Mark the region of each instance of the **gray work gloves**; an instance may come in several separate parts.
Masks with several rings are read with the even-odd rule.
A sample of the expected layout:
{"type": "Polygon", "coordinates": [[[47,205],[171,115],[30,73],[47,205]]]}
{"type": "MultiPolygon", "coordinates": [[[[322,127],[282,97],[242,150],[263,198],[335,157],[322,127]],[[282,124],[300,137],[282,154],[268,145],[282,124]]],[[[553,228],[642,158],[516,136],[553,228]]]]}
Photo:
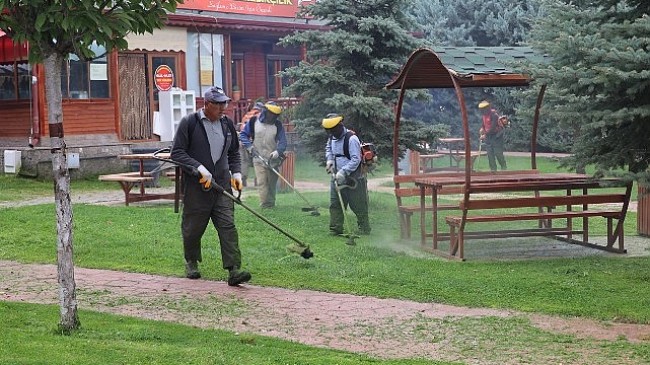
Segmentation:
{"type": "Polygon", "coordinates": [[[332,160],[327,160],[325,168],[327,173],[329,174],[333,174],[334,172],[334,161],[332,160]]]}
{"type": "Polygon", "coordinates": [[[335,176],[336,182],[339,186],[342,185],[344,185],[346,181],[346,174],[343,170],[339,170],[336,174],[335,176]]]}
{"type": "Polygon", "coordinates": [[[201,164],[198,168],[199,174],[200,172],[201,178],[199,179],[199,183],[203,184],[203,185],[205,189],[209,189],[211,187],[212,179],[212,174],[202,165],[201,164]]]}

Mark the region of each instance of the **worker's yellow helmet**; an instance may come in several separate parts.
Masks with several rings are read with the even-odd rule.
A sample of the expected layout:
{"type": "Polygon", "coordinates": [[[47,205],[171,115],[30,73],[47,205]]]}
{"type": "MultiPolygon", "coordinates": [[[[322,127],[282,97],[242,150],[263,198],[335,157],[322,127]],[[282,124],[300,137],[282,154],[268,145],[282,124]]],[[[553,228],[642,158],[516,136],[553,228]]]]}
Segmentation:
{"type": "Polygon", "coordinates": [[[272,101],[268,101],[264,106],[267,110],[274,114],[278,115],[281,114],[282,110],[282,108],[274,102],[272,101]]]}
{"type": "Polygon", "coordinates": [[[478,108],[482,109],[485,108],[489,107],[490,105],[490,103],[488,101],[484,100],[482,101],[478,104],[478,108]]]}
{"type": "Polygon", "coordinates": [[[343,121],[344,117],[341,115],[334,113],[330,113],[322,120],[322,124],[323,128],[328,129],[334,128],[336,126],[341,122],[343,121]]]}

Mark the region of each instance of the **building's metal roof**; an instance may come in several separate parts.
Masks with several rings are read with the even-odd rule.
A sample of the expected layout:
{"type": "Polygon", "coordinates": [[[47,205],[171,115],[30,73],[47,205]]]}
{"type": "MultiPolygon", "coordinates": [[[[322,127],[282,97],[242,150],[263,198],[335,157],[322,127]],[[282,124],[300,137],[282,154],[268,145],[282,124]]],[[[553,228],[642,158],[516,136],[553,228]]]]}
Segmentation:
{"type": "Polygon", "coordinates": [[[323,23],[308,19],[304,19],[292,17],[277,17],[239,14],[219,12],[197,11],[181,9],[172,14],[168,14],[167,25],[194,28],[201,30],[225,30],[251,32],[269,35],[269,33],[280,34],[285,34],[289,31],[317,29],[323,29],[323,23]]]}
{"type": "Polygon", "coordinates": [[[413,52],[395,79],[385,86],[390,89],[399,89],[403,87],[408,89],[421,88],[448,88],[453,87],[452,76],[463,87],[489,87],[512,86],[524,86],[529,84],[530,80],[528,76],[513,70],[509,64],[514,62],[527,60],[536,61],[545,60],[546,56],[535,53],[531,47],[439,47],[432,49],[421,48],[413,52]]]}

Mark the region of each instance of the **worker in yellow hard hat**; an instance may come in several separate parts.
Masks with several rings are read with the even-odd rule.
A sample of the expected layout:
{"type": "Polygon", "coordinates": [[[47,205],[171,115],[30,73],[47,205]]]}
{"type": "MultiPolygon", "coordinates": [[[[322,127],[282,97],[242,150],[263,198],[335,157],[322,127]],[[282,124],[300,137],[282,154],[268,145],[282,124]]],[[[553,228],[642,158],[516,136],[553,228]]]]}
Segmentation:
{"type": "Polygon", "coordinates": [[[361,170],[361,142],[355,133],[344,126],[343,115],[332,113],[323,118],[321,124],[329,136],[326,146],[325,156],[326,160],[326,172],[332,176],[330,190],[330,223],[329,227],[331,235],[342,235],[345,217],[344,210],[349,205],[351,210],[356,214],[358,230],[360,234],[370,234],[371,228],[369,222],[367,187],[367,180],[361,170]],[[342,194],[340,200],[336,189],[342,194]]]}
{"type": "Polygon", "coordinates": [[[487,100],[483,100],[478,104],[478,108],[482,111],[482,126],[479,132],[480,138],[480,143],[484,141],[489,163],[490,170],[494,172],[497,171],[497,160],[502,171],[507,169],[507,164],[504,155],[504,133],[507,123],[502,122],[507,120],[507,118],[500,116],[495,109],[491,108],[490,104],[487,100]]]}
{"type": "Polygon", "coordinates": [[[267,101],[264,105],[261,112],[257,117],[252,117],[240,133],[240,140],[246,149],[253,157],[253,162],[260,199],[260,204],[262,208],[273,208],[275,205],[278,176],[276,172],[282,163],[287,146],[286,132],[280,118],[282,111],[281,106],[272,101],[267,101]]]}

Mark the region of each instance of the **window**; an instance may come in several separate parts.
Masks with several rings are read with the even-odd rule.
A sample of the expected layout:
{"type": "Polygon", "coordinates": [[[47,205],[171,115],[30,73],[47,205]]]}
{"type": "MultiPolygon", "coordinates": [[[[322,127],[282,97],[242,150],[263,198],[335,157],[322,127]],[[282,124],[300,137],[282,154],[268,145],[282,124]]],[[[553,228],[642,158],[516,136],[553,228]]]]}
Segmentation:
{"type": "Polygon", "coordinates": [[[299,61],[299,56],[283,55],[279,56],[269,55],[267,59],[267,74],[268,96],[270,98],[277,98],[281,96],[283,88],[291,84],[291,80],[286,77],[282,77],[278,76],[278,73],[290,67],[297,66],[299,61]]]}
{"type": "Polygon", "coordinates": [[[232,58],[231,65],[232,85],[233,91],[237,87],[241,92],[242,96],[246,95],[244,83],[244,60],[243,54],[239,53],[233,53],[231,57],[232,58]]]}
{"type": "Polygon", "coordinates": [[[0,63],[0,100],[21,100],[30,99],[31,95],[31,68],[27,61],[15,61],[13,62],[8,62],[0,63]]]}
{"type": "Polygon", "coordinates": [[[186,61],[187,89],[195,91],[196,95],[201,95],[211,87],[216,85],[228,89],[224,82],[227,67],[224,63],[225,59],[224,54],[224,39],[222,34],[198,33],[188,32],[188,39],[186,61]]]}
{"type": "Polygon", "coordinates": [[[108,69],[108,65],[105,48],[94,44],[93,50],[97,58],[90,61],[81,61],[75,54],[70,54],[69,58],[62,66],[61,78],[62,98],[78,99],[101,98],[109,98],[108,69]]]}

